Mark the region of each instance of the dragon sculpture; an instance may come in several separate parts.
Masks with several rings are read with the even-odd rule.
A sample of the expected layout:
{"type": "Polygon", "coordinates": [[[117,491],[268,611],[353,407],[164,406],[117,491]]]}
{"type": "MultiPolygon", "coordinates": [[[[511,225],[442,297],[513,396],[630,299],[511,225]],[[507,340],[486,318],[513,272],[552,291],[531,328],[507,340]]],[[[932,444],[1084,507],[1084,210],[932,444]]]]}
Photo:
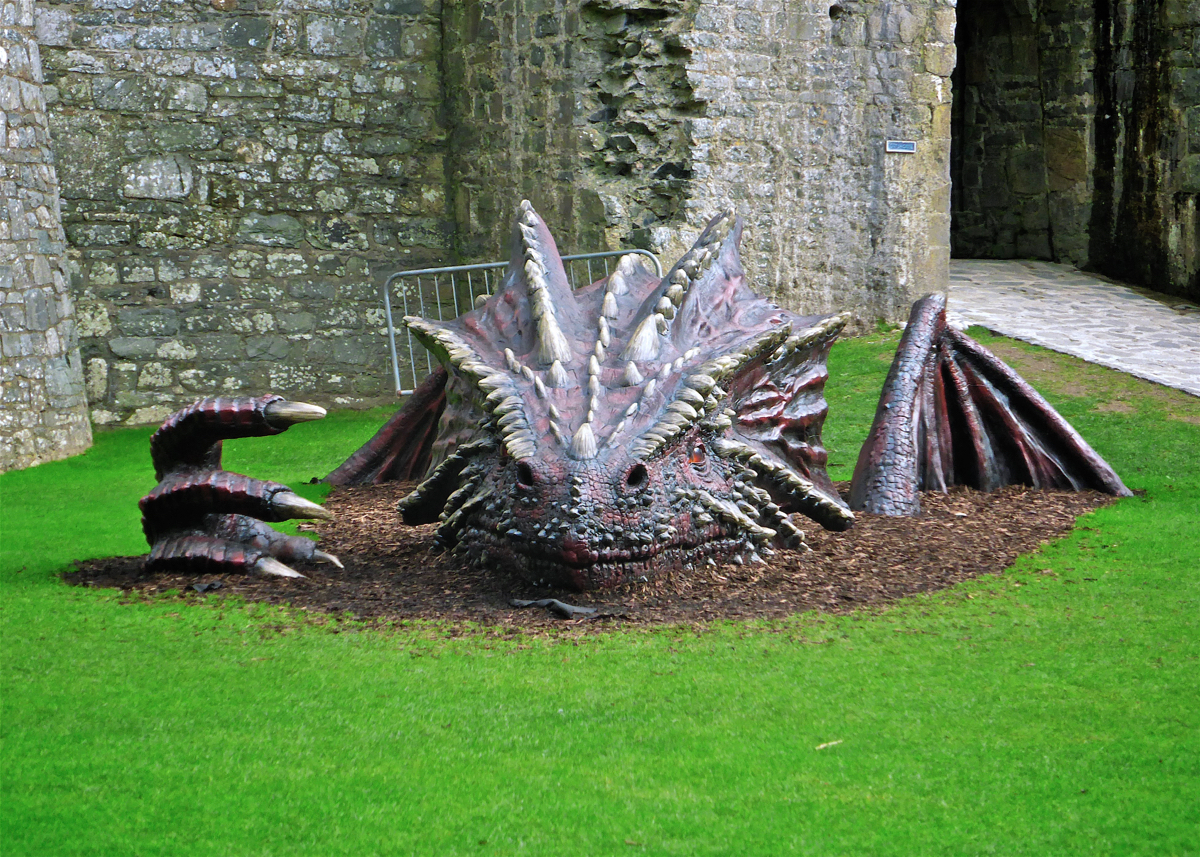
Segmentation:
{"type": "MultiPolygon", "coordinates": [[[[944,298],[929,296],[915,305],[845,503],[829,480],[822,438],[827,353],[849,315],[799,317],[757,296],[748,287],[738,250],[743,225],[729,212],[712,219],[690,251],[661,279],[626,255],[608,277],[574,292],[549,230],[528,202],[522,202],[513,230],[511,263],[499,287],[478,308],[450,322],[408,317],[404,322],[442,364],[374,437],[326,479],[336,485],[403,479],[421,480],[398,508],[405,524],[439,522],[438,541],[475,565],[508,568],[534,583],[578,589],[605,588],[703,564],[758,562],[776,546],[803,546],[796,512],[834,531],[853,526],[855,509],[894,514],[919,513],[918,491],[964,483],[986,491],[1010,483],[1129,494],[1114,472],[1035,391],[984,348],[945,324],[944,298]]],[[[322,409],[269,396],[255,399],[205,399],[170,417],[151,441],[159,485],[141,504],[151,566],[298,575],[286,562],[339,561],[304,538],[281,536],[261,521],[328,515],[281,486],[220,470],[220,445],[226,437],[276,434],[294,423],[324,416],[322,409]]]]}

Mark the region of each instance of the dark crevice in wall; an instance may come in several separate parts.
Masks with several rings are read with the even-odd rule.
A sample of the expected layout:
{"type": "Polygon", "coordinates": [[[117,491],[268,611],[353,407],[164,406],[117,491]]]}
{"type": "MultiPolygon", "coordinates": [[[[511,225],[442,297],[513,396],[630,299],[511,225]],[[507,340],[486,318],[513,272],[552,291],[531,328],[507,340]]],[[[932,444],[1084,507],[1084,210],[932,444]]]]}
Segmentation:
{"type": "Polygon", "coordinates": [[[704,115],[704,107],[687,79],[687,66],[692,54],[683,44],[679,34],[694,12],[685,4],[655,0],[587,0],[582,7],[582,37],[595,58],[597,74],[581,86],[585,107],[582,113],[593,148],[582,153],[582,164],[594,187],[610,244],[649,247],[649,232],[655,225],[675,223],[688,197],[693,172],[686,120],[704,115]]]}
{"type": "Polygon", "coordinates": [[[1095,214],[1092,223],[1091,267],[1111,276],[1162,289],[1169,280],[1167,237],[1165,154],[1168,141],[1170,87],[1161,1],[1129,4],[1114,0],[1100,0],[1096,3],[1097,41],[1096,87],[1097,93],[1097,151],[1104,154],[1103,170],[1098,169],[1095,214]]]}

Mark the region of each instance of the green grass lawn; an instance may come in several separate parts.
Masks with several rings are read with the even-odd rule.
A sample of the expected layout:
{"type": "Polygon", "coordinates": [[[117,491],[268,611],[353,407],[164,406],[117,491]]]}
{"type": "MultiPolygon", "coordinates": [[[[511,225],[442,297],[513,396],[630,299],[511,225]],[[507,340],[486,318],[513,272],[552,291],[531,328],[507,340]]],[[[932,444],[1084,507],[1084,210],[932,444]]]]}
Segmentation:
{"type": "MultiPolygon", "coordinates": [[[[870,613],[835,617],[806,614],[778,624],[722,624],[706,629],[614,630],[590,637],[502,639],[419,624],[379,628],[213,598],[126,602],[117,592],[70,589],[57,576],[73,559],[144,552],[135,500],[152,486],[145,429],[102,432],[84,456],[0,477],[0,617],[2,631],[0,849],[4,855],[304,855],[443,854],[1184,855],[1200,848],[1200,400],[1040,350],[981,335],[1040,389],[1141,495],[1088,515],[1072,535],[1020,560],[1008,572],[870,613]]],[[[229,443],[227,467],[297,485],[329,470],[376,429],[383,415],[340,413],[273,438],[229,443]]],[[[898,337],[884,334],[837,345],[831,358],[829,444],[834,478],[848,479],[898,337]]]]}

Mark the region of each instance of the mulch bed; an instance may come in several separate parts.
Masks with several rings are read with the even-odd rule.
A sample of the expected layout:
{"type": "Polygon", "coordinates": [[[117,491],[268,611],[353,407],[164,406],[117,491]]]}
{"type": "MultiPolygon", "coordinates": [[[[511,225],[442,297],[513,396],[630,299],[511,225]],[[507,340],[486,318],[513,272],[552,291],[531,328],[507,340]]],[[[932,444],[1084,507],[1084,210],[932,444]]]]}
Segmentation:
{"type": "Polygon", "coordinates": [[[338,519],[315,527],[323,549],[339,556],[346,570],[320,565],[301,568],[309,579],[296,580],[238,575],[147,574],[143,557],[120,557],[82,562],[64,577],[69,583],[153,594],[177,590],[186,598],[212,589],[260,601],[370,620],[432,619],[534,630],[563,625],[694,623],[725,619],[777,618],[808,610],[844,612],[950,586],[976,576],[999,573],[1017,557],[1070,530],[1077,516],[1112,501],[1103,494],[1043,492],[1013,486],[989,495],[966,489],[922,496],[923,514],[912,519],[860,514],[854,528],[844,533],[827,532],[812,522],[801,523],[812,551],[778,551],[765,565],[727,566],[670,575],[650,583],[597,593],[574,593],[537,588],[502,572],[464,569],[451,554],[431,554],[435,525],[408,528],[397,521],[394,506],[412,486],[394,483],[336,491],[325,503],[338,519]],[[593,617],[564,620],[545,608],[513,608],[509,600],[547,598],[597,608],[593,617]]]}

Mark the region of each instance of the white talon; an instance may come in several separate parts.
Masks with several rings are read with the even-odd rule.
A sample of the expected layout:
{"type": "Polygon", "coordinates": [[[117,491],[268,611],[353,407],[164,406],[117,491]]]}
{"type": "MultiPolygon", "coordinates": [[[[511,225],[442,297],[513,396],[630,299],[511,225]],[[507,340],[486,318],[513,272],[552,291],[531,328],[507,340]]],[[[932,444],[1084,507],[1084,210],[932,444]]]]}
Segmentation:
{"type": "Polygon", "coordinates": [[[337,556],[320,550],[315,550],[313,556],[314,559],[321,562],[325,562],[333,565],[340,569],[344,570],[344,566],[337,556]]]}
{"type": "Polygon", "coordinates": [[[259,559],[255,564],[255,570],[266,575],[290,578],[304,578],[305,576],[272,557],[267,556],[259,559]]]}
{"type": "Polygon", "coordinates": [[[269,424],[276,428],[286,428],[297,423],[318,420],[326,417],[327,411],[322,407],[306,403],[277,400],[266,405],[263,412],[269,424]]]}
{"type": "Polygon", "coordinates": [[[323,507],[289,491],[280,491],[271,498],[271,504],[274,509],[292,518],[299,518],[333,520],[335,516],[323,507]]]}

